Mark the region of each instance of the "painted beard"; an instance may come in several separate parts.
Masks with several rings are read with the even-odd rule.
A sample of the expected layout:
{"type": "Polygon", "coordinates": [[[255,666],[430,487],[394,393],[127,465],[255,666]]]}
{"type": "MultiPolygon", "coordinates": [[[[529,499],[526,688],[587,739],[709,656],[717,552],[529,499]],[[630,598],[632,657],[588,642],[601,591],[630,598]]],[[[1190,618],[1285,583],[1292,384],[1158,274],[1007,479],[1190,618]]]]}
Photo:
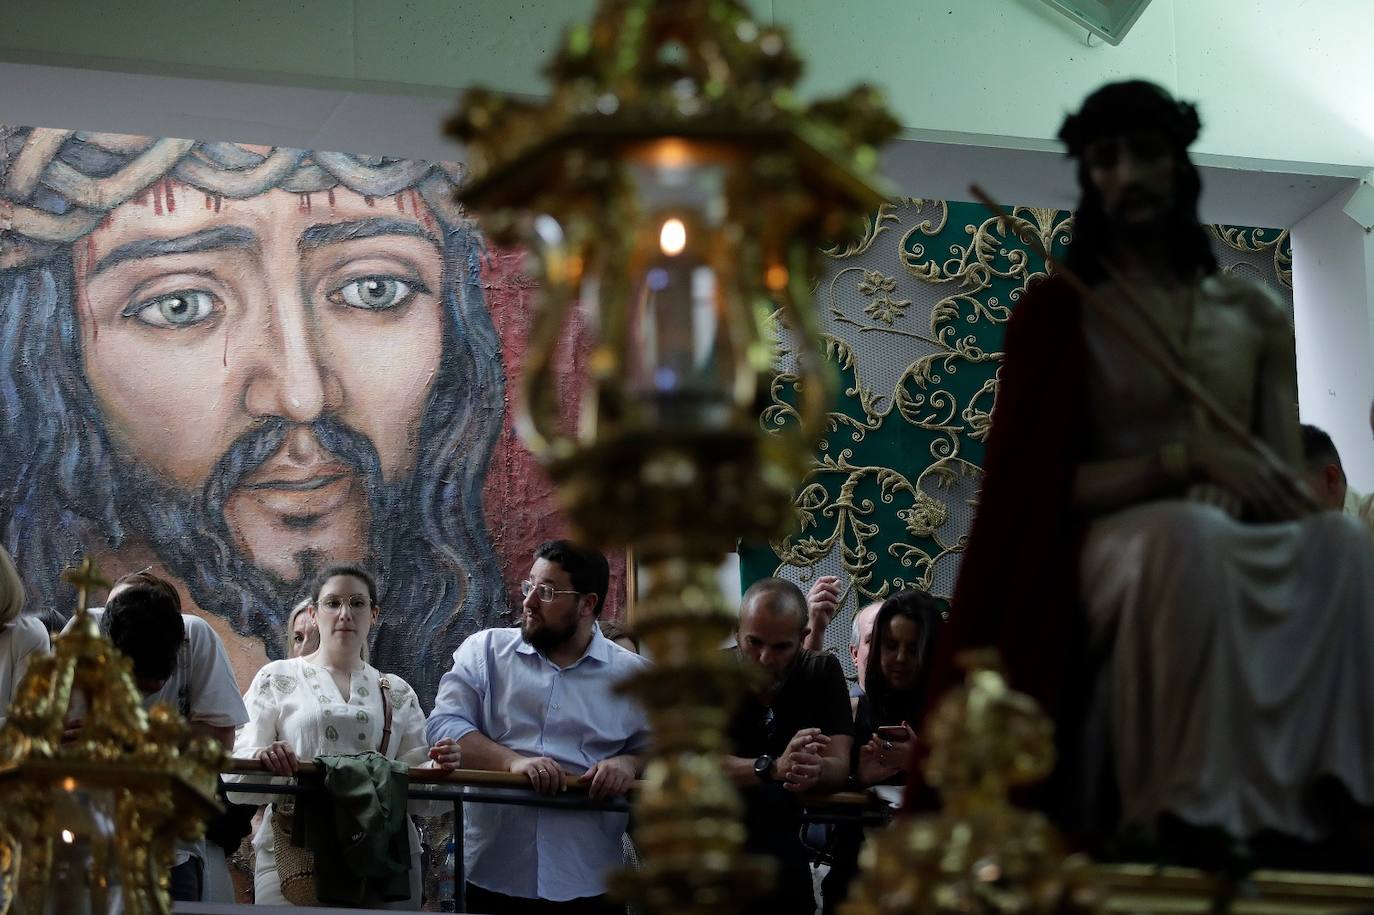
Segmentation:
{"type": "MultiPolygon", "coordinates": [[[[225,506],[239,484],[277,453],[294,425],[278,417],[258,425],[237,439],[220,459],[199,492],[188,492],[171,486],[142,465],[122,456],[116,459],[118,512],[153,546],[170,571],[183,580],[199,608],[229,619],[238,633],[265,638],[271,645],[300,593],[322,566],[336,558],[303,552],[294,557],[299,562],[300,578],[288,581],[269,574],[251,562],[236,542],[225,516],[225,506]]],[[[369,552],[384,570],[391,565],[388,556],[378,556],[380,542],[377,532],[385,529],[410,492],[408,484],[385,484],[376,450],[367,437],[333,418],[324,417],[309,425],[309,431],[332,458],[349,467],[366,486],[371,519],[369,552]]]]}
{"type": "Polygon", "coordinates": [[[522,639],[542,654],[547,654],[571,640],[576,634],[578,628],[576,620],[563,627],[553,627],[546,623],[537,630],[531,632],[528,622],[522,622],[520,629],[522,639]]]}

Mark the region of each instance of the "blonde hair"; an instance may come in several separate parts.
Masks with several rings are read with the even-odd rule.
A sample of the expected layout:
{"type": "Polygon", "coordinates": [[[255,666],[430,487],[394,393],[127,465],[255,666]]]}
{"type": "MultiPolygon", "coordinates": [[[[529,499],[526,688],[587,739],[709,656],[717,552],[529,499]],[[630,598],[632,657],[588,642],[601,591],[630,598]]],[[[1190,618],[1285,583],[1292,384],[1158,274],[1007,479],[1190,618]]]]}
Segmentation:
{"type": "Polygon", "coordinates": [[[0,546],[0,627],[6,626],[18,618],[25,602],[25,590],[23,582],[18,573],[8,552],[0,546]]]}
{"type": "Polygon", "coordinates": [[[283,636],[283,649],[287,658],[293,657],[294,641],[294,626],[297,618],[309,608],[311,599],[305,598],[292,608],[286,619],[283,636]]]}

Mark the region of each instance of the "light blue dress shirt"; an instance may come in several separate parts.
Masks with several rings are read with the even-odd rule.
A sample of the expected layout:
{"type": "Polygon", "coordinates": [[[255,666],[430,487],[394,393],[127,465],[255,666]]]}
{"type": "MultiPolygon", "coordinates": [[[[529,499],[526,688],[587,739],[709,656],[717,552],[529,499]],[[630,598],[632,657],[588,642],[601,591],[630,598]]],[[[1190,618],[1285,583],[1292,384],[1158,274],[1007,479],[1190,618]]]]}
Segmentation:
{"type": "MultiPolygon", "coordinates": [[[[582,773],[596,763],[621,754],[645,752],[649,741],[648,722],[639,703],[616,692],[618,684],[650,665],[647,660],[609,641],[595,627],[587,650],[577,662],[562,670],[524,641],[518,628],[486,629],[467,638],[454,654],[454,667],[443,676],[426,732],[431,745],[443,738],[458,739],[475,730],[494,741],[527,757],[548,756],[570,773],[582,773]]],[[[626,814],[559,810],[491,804],[464,805],[464,843],[466,879],[483,888],[506,895],[560,901],[604,894],[608,872],[621,866],[626,814]]]]}

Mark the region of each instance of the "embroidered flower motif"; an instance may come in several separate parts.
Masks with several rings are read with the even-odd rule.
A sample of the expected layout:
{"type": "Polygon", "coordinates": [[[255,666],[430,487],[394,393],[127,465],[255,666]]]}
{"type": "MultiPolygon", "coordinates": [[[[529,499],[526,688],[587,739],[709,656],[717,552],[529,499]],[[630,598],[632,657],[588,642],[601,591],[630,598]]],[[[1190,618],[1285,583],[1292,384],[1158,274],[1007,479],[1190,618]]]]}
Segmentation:
{"type": "Polygon", "coordinates": [[[287,695],[295,691],[296,685],[295,679],[286,675],[279,674],[272,677],[272,683],[276,690],[283,695],[287,695]]]}
{"type": "Polygon", "coordinates": [[[356,717],[359,722],[366,723],[369,719],[367,713],[364,711],[360,710],[356,713],[356,717]]]}
{"type": "Polygon", "coordinates": [[[325,735],[328,740],[335,741],[338,739],[338,733],[335,727],[331,726],[326,727],[325,731],[325,735]]]}
{"type": "Polygon", "coordinates": [[[356,691],[359,696],[365,697],[369,695],[369,692],[366,686],[359,685],[356,691]]]}
{"type": "Polygon", "coordinates": [[[313,667],[307,664],[308,665],[303,665],[304,669],[304,675],[309,678],[313,678],[317,677],[317,670],[313,667]]]}
{"type": "Polygon", "coordinates": [[[933,537],[949,520],[949,509],[942,503],[923,495],[912,508],[899,511],[897,516],[905,522],[907,530],[911,535],[918,537],[933,537]]]}
{"type": "Polygon", "coordinates": [[[866,270],[857,285],[858,290],[862,295],[875,299],[863,309],[869,316],[890,326],[898,319],[904,317],[906,309],[912,305],[911,300],[903,300],[892,298],[897,288],[897,279],[877,271],[866,270]]]}
{"type": "Polygon", "coordinates": [[[367,743],[367,735],[359,731],[357,737],[360,742],[367,743]]]}

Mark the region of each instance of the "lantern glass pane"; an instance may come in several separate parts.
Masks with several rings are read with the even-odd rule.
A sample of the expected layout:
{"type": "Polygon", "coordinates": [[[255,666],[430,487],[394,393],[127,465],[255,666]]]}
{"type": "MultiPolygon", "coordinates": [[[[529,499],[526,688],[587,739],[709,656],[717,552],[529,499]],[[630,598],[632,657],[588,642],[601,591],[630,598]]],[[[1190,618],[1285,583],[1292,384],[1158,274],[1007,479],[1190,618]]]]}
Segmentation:
{"type": "Polygon", "coordinates": [[[695,428],[717,428],[729,425],[739,405],[734,403],[737,343],[732,337],[731,310],[739,307],[735,261],[739,251],[729,240],[726,191],[734,164],[728,155],[664,140],[628,163],[638,216],[628,269],[630,347],[625,390],[644,422],[685,424],[695,428]]]}
{"type": "Polygon", "coordinates": [[[53,792],[53,801],[44,820],[45,839],[51,839],[52,863],[44,899],[43,915],[111,915],[123,911],[118,865],[116,799],[113,789],[78,787],[69,790],[53,792]]]}

